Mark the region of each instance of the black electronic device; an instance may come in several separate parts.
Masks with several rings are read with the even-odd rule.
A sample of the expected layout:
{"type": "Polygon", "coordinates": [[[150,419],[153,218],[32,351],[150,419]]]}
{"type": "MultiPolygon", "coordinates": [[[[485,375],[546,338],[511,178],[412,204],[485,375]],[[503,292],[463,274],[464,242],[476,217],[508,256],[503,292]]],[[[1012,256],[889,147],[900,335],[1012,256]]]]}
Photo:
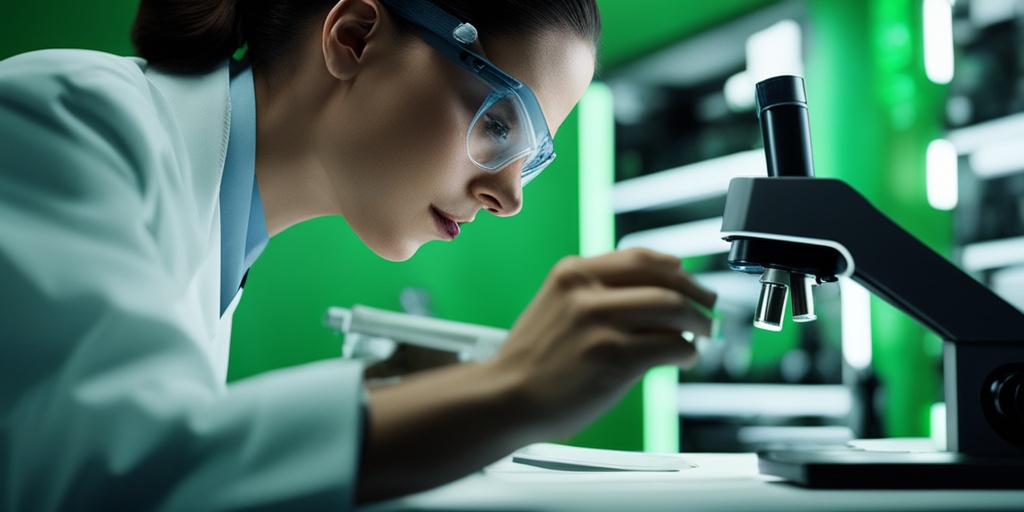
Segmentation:
{"type": "Polygon", "coordinates": [[[876,488],[896,487],[911,488],[1024,488],[1024,315],[892,221],[841,180],[814,178],[806,100],[802,77],[780,76],[757,83],[758,114],[762,125],[769,178],[735,178],[729,185],[722,227],[723,238],[733,243],[728,262],[735,271],[761,274],[762,290],[755,317],[756,327],[780,330],[788,292],[792,296],[794,321],[814,320],[810,283],[829,283],[842,276],[855,280],[942,337],[947,421],[947,452],[923,453],[840,450],[776,450],[759,453],[760,471],[813,487],[876,488]]]}

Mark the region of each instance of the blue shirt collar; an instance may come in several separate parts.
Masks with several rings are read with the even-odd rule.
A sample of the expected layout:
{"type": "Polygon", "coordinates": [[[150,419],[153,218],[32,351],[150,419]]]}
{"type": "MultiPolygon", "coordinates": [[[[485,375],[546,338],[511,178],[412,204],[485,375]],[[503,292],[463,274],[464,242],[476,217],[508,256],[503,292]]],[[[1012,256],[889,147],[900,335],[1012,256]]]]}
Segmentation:
{"type": "Polygon", "coordinates": [[[231,119],[228,145],[220,192],[221,244],[221,285],[220,304],[222,315],[238,291],[245,274],[265,247],[269,239],[263,207],[255,177],[256,127],[256,108],[252,66],[232,62],[230,86],[230,97],[231,119]]]}

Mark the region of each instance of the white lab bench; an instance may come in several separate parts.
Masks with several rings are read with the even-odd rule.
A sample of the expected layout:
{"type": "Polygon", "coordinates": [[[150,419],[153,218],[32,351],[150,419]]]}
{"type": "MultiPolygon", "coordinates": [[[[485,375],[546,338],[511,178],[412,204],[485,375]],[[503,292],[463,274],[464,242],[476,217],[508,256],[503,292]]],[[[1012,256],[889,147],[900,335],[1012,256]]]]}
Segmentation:
{"type": "Polygon", "coordinates": [[[548,511],[614,511],[618,512],[667,511],[886,511],[967,511],[1024,510],[1024,490],[822,490],[802,488],[758,473],[756,454],[694,454],[679,454],[698,467],[674,472],[569,472],[543,469],[511,462],[511,458],[504,459],[475,474],[436,489],[403,498],[359,508],[363,512],[432,511],[500,511],[505,512],[548,511]]]}

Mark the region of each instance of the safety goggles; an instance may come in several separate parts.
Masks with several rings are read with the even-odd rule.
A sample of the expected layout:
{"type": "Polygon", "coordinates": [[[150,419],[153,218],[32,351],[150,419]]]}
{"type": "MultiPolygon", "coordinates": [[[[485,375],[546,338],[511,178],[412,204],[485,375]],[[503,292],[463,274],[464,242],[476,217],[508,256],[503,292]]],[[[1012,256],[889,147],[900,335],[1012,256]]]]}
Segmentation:
{"type": "Polygon", "coordinates": [[[530,88],[466,47],[477,40],[477,30],[471,25],[463,22],[427,0],[381,0],[391,13],[414,25],[425,42],[475,77],[486,87],[486,96],[469,126],[466,138],[467,155],[475,165],[490,172],[496,172],[518,159],[523,159],[521,181],[523,186],[536,177],[555,157],[552,138],[538,100],[530,88]]]}

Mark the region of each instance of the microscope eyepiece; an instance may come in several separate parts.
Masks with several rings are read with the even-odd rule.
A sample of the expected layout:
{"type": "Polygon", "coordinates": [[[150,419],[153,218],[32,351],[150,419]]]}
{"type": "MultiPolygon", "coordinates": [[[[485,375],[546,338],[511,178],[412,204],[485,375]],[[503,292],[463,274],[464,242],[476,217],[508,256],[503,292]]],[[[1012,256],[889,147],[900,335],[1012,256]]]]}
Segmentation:
{"type": "Polygon", "coordinates": [[[756,84],[756,97],[768,172],[769,177],[787,176],[804,177],[814,177],[814,171],[811,147],[807,103],[803,78],[796,76],[785,75],[767,79],[756,84]]]}
{"type": "Polygon", "coordinates": [[[756,84],[755,92],[758,116],[765,110],[779,105],[802,105],[806,107],[807,102],[804,81],[800,76],[783,75],[767,79],[756,84]]]}

